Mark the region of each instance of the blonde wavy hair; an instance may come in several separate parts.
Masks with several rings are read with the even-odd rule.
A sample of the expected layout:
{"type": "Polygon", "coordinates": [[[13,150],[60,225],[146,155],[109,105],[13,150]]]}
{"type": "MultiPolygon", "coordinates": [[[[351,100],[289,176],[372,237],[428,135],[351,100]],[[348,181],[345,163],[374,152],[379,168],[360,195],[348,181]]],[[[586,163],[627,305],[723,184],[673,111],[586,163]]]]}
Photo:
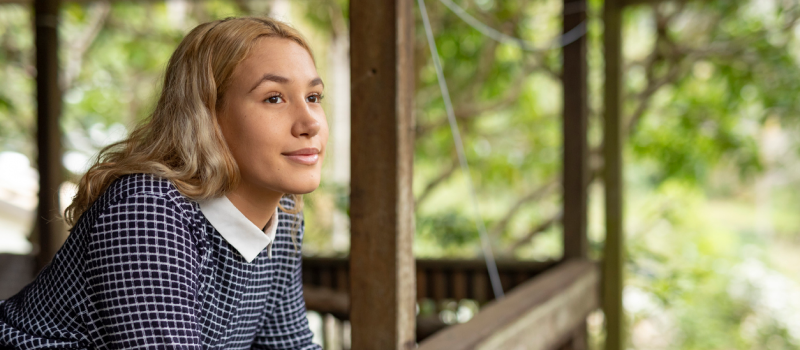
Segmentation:
{"type": "MultiPolygon", "coordinates": [[[[72,229],[80,217],[116,179],[126,174],[150,173],[170,180],[184,196],[197,201],[221,196],[236,188],[240,180],[239,169],[225,141],[217,119],[218,110],[224,102],[224,95],[230,84],[234,68],[246,58],[257,39],[267,37],[283,38],[295,41],[313,55],[307,42],[299,32],[287,24],[270,18],[256,17],[241,17],[219,20],[202,24],[193,29],[181,42],[169,60],[160,97],[152,114],[134,129],[127,139],[105,147],[99,153],[95,162],[81,179],[76,196],[65,212],[65,220],[72,229]]],[[[294,198],[295,207],[280,209],[293,214],[301,212],[303,205],[302,195],[286,195],[294,198]]]]}

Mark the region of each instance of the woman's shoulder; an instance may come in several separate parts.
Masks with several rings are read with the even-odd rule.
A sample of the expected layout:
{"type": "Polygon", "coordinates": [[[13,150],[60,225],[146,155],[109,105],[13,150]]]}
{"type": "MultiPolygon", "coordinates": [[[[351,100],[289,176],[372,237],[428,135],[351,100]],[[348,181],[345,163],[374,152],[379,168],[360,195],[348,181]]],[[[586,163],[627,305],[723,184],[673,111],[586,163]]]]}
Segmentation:
{"type": "Polygon", "coordinates": [[[136,195],[152,195],[162,197],[171,197],[182,196],[174,185],[167,179],[152,174],[142,173],[124,175],[113,182],[106,190],[103,195],[115,198],[126,197],[136,195]]]}
{"type": "Polygon", "coordinates": [[[174,208],[176,213],[180,214],[190,221],[194,221],[198,208],[197,204],[180,193],[172,182],[165,178],[156,175],[144,173],[123,175],[113,182],[95,202],[92,209],[103,211],[102,210],[117,203],[134,202],[144,199],[157,199],[162,203],[174,208]]]}

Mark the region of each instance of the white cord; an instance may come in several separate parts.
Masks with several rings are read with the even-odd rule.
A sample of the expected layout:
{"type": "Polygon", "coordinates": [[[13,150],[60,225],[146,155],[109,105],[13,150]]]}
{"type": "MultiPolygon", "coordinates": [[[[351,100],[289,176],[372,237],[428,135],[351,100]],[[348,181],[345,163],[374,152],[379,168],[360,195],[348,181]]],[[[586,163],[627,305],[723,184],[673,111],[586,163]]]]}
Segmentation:
{"type": "Polygon", "coordinates": [[[450,0],[439,0],[471,27],[486,36],[501,43],[512,44],[518,45],[521,49],[526,51],[537,52],[560,48],[574,42],[586,34],[586,20],[583,21],[562,35],[555,39],[546,47],[538,48],[531,42],[504,34],[486,25],[467,13],[465,10],[450,0]]]}
{"type": "Polygon", "coordinates": [[[463,147],[463,143],[461,138],[441,64],[437,49],[430,24],[424,0],[418,0],[418,3],[422,17],[429,46],[437,75],[437,78],[444,102],[448,119],[452,133],[460,165],[463,173],[466,177],[473,205],[474,214],[475,220],[481,240],[482,246],[493,291],[496,299],[502,299],[504,294],[489,238],[479,209],[478,200],[463,147]]]}

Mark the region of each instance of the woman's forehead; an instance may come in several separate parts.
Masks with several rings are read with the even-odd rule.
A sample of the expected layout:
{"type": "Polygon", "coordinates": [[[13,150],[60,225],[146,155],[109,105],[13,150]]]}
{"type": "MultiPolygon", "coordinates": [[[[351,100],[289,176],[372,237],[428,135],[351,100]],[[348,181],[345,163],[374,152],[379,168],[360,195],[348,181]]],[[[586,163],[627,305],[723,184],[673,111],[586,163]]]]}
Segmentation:
{"type": "Polygon", "coordinates": [[[310,69],[316,71],[315,63],[307,49],[291,39],[267,37],[259,39],[255,42],[248,55],[242,63],[248,63],[252,65],[265,65],[273,66],[277,65],[285,68],[310,69]]]}
{"type": "Polygon", "coordinates": [[[257,84],[265,80],[280,83],[308,83],[318,78],[318,74],[313,60],[310,54],[304,47],[292,40],[281,38],[260,38],[254,45],[245,59],[237,67],[237,75],[245,83],[257,84]]]}

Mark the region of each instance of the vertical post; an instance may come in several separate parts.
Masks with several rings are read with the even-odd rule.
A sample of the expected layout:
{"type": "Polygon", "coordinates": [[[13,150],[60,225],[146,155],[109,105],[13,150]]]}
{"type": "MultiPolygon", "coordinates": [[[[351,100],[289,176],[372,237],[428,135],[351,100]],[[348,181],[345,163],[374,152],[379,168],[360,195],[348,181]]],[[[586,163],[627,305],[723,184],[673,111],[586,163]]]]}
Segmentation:
{"type": "Polygon", "coordinates": [[[59,238],[63,233],[64,228],[60,215],[58,192],[62,177],[61,150],[61,135],[59,121],[61,106],[61,93],[58,83],[58,37],[57,33],[59,0],[34,0],[34,9],[36,58],[37,108],[37,163],[39,174],[39,186],[37,220],[38,244],[38,253],[36,258],[37,272],[49,263],[57,250],[59,238]]]}
{"type": "MultiPolygon", "coordinates": [[[[588,246],[587,234],[588,166],[588,143],[587,139],[588,117],[587,79],[588,73],[586,54],[586,35],[564,47],[562,52],[563,58],[562,78],[563,94],[563,121],[562,125],[563,143],[563,169],[562,173],[563,199],[563,217],[562,221],[564,250],[563,260],[587,258],[588,246]]],[[[563,0],[563,34],[580,25],[586,25],[586,0],[563,0]]],[[[588,346],[587,326],[585,322],[576,329],[572,338],[565,347],[571,350],[586,350],[588,346]]]]}
{"type": "MultiPolygon", "coordinates": [[[[584,36],[563,48],[563,69],[562,73],[563,95],[563,170],[562,175],[563,199],[564,259],[586,258],[588,247],[586,232],[587,224],[587,181],[589,177],[588,171],[587,120],[587,80],[586,37],[584,36]]],[[[563,28],[565,33],[585,21],[586,17],[585,10],[586,0],[564,0],[564,9],[563,28]]]]}
{"type": "Polygon", "coordinates": [[[350,4],[351,66],[351,247],[350,257],[352,346],[354,350],[383,349],[415,349],[415,270],[412,252],[413,224],[412,170],[413,152],[413,27],[413,14],[410,0],[390,0],[384,1],[352,0],[350,4]]]}
{"type": "Polygon", "coordinates": [[[622,305],[622,291],[624,282],[624,258],[622,156],[623,136],[621,118],[622,55],[621,46],[622,36],[621,31],[622,20],[621,15],[623,6],[620,0],[606,0],[603,9],[604,32],[603,36],[604,44],[605,78],[604,89],[604,134],[603,138],[604,152],[605,209],[606,235],[603,263],[603,305],[606,323],[606,350],[621,350],[625,347],[624,326],[624,315],[622,305]]]}

